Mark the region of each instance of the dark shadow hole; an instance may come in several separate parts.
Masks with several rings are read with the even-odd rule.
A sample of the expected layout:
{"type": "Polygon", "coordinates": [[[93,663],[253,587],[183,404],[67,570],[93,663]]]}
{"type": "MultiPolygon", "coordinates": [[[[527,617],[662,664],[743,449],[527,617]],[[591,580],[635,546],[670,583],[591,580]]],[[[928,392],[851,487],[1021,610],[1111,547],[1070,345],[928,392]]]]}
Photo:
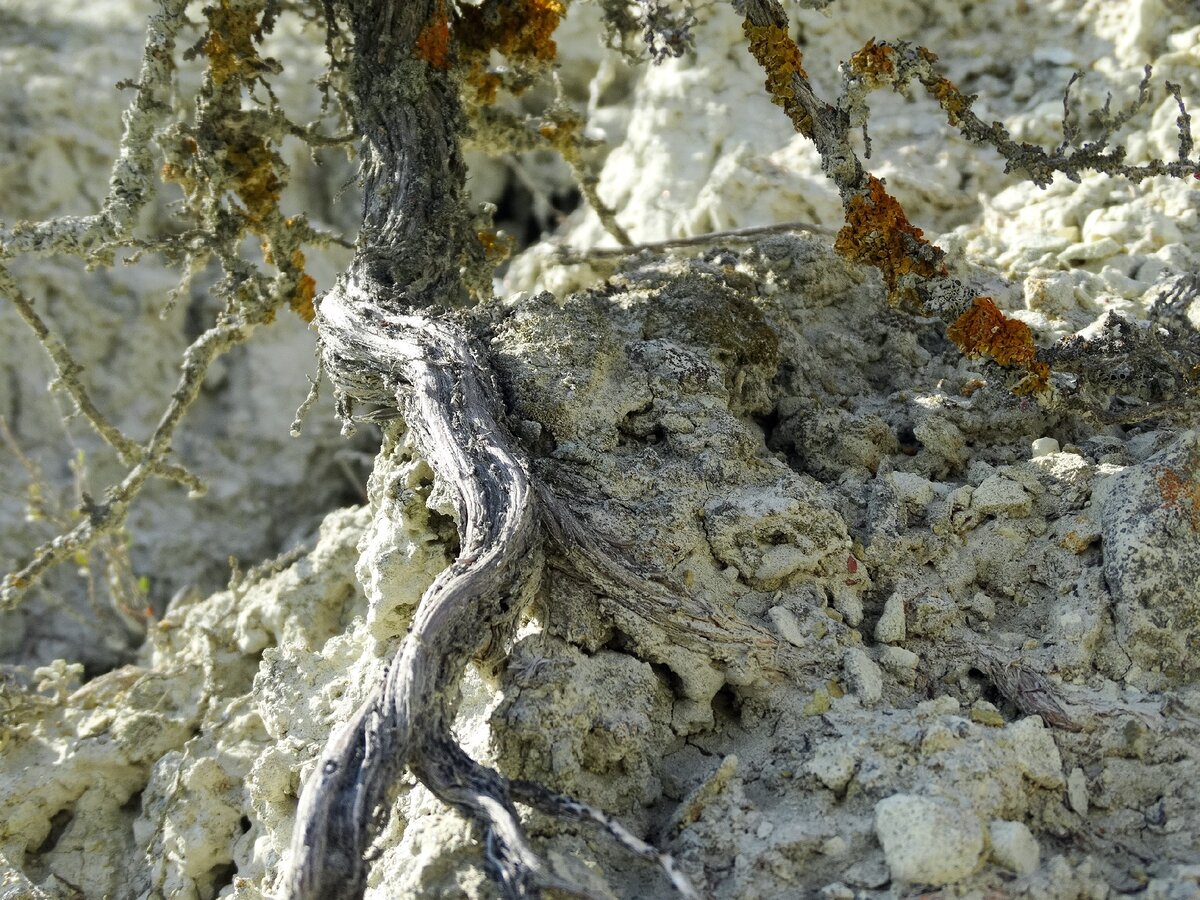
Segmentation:
{"type": "Polygon", "coordinates": [[[48,854],[54,850],[73,819],[73,810],[65,809],[56,813],[51,819],[51,828],[45,839],[35,852],[38,855],[48,854]]]}

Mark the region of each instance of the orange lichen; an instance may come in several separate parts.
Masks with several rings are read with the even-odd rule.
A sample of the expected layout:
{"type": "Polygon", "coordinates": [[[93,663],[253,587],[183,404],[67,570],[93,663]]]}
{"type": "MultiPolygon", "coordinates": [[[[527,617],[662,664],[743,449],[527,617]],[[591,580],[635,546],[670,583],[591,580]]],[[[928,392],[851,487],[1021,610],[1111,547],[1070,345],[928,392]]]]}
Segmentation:
{"type": "Polygon", "coordinates": [[[788,34],[787,29],[776,25],[756,26],[747,18],[743,23],[743,31],[747,39],[751,53],[767,74],[765,85],[773,103],[783,108],[797,132],[809,138],[813,138],[813,121],[795,93],[794,78],[798,77],[807,83],[808,77],[802,63],[802,55],[798,47],[788,34]]]}
{"type": "Polygon", "coordinates": [[[160,170],[160,177],[165,182],[179,184],[187,188],[189,180],[186,169],[179,165],[169,162],[163,164],[160,170]]]}
{"type": "Polygon", "coordinates": [[[494,49],[510,59],[528,59],[548,62],[556,58],[557,46],[552,37],[566,11],[564,4],[558,0],[487,0],[477,6],[460,6],[454,34],[463,48],[478,52],[486,52],[494,49]]]}
{"type": "Polygon", "coordinates": [[[967,356],[986,356],[1003,366],[1023,369],[1029,372],[1031,377],[1023,392],[1044,388],[1050,372],[1049,365],[1036,359],[1036,348],[1031,331],[1025,323],[1005,317],[989,296],[975,297],[971,305],[948,329],[947,334],[967,356]]]}
{"type": "Polygon", "coordinates": [[[475,102],[482,106],[490,106],[496,102],[499,90],[503,83],[503,78],[498,74],[487,69],[478,59],[473,64],[465,82],[475,89],[475,102]]]}
{"type": "Polygon", "coordinates": [[[873,38],[858,51],[851,56],[848,65],[851,70],[862,79],[869,87],[876,88],[892,83],[895,72],[895,65],[893,60],[894,48],[886,44],[877,44],[873,38]]]}
{"type": "Polygon", "coordinates": [[[1095,537],[1086,534],[1082,535],[1073,530],[1069,530],[1058,542],[1059,546],[1077,555],[1084,553],[1091,544],[1095,542],[1095,537]]]}
{"type": "Polygon", "coordinates": [[[475,233],[484,251],[485,257],[488,261],[498,263],[509,257],[514,247],[514,242],[512,237],[501,231],[494,229],[482,229],[475,233]]]}
{"type": "Polygon", "coordinates": [[[283,183],[276,169],[279,160],[262,137],[254,137],[241,143],[230,142],[225,149],[225,166],[230,176],[235,191],[245,205],[250,222],[255,225],[262,223],[277,207],[283,183]]]}
{"type": "Polygon", "coordinates": [[[449,66],[450,26],[444,0],[438,0],[433,16],[418,35],[414,50],[417,57],[426,61],[435,69],[446,70],[449,66]]]}
{"type": "Polygon", "coordinates": [[[575,140],[583,124],[579,118],[561,116],[552,121],[544,122],[538,129],[538,133],[552,145],[557,147],[575,140]]]}
{"type": "Polygon", "coordinates": [[[846,224],[839,232],[835,241],[835,250],[847,259],[872,265],[882,272],[891,301],[896,302],[903,296],[899,281],[903,276],[914,275],[923,278],[945,277],[947,273],[942,260],[942,251],[923,237],[923,231],[910,223],[898,201],[888,193],[879,178],[870,175],[867,187],[851,196],[846,206],[846,224]]]}
{"type": "Polygon", "coordinates": [[[949,124],[956,127],[961,123],[961,114],[969,108],[971,102],[970,98],[962,93],[960,89],[945,77],[938,77],[934,81],[925,83],[927,89],[940,106],[946,113],[949,124]]]}
{"type": "Polygon", "coordinates": [[[209,30],[202,44],[203,53],[209,58],[209,71],[214,84],[220,86],[234,77],[244,78],[257,72],[263,64],[254,47],[254,41],[261,41],[262,33],[259,17],[260,9],[232,9],[228,0],[221,0],[217,5],[206,7],[205,12],[209,25],[209,30]]]}
{"type": "Polygon", "coordinates": [[[1165,504],[1170,508],[1180,511],[1188,520],[1193,531],[1200,531],[1200,479],[1181,474],[1176,470],[1163,467],[1156,476],[1156,484],[1165,504]]]}
{"type": "Polygon", "coordinates": [[[301,273],[294,290],[289,298],[289,306],[296,314],[306,322],[313,322],[316,314],[314,302],[316,291],[316,281],[304,271],[305,258],[303,253],[299,250],[295,250],[291,256],[291,262],[293,269],[301,273]]]}

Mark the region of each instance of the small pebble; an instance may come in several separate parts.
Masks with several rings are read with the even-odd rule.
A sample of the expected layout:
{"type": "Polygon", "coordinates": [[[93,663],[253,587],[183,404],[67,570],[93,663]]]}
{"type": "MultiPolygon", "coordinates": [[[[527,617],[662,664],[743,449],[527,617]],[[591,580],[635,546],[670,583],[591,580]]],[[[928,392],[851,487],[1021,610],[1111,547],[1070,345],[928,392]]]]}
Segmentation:
{"type": "Polygon", "coordinates": [[[905,607],[903,598],[898,594],[892,594],[886,602],[882,614],[876,624],[874,635],[877,642],[891,644],[904,640],[906,634],[905,607]]]}
{"type": "Polygon", "coordinates": [[[894,881],[923,884],[936,887],[963,879],[978,868],[985,846],[983,824],[974,813],[950,801],[909,794],[897,794],[879,801],[875,807],[875,830],[894,881]]]}
{"type": "Polygon", "coordinates": [[[1022,823],[997,819],[990,822],[989,829],[992,861],[1020,875],[1028,875],[1037,870],[1040,864],[1040,847],[1027,826],[1022,823]]]}
{"type": "Polygon", "coordinates": [[[1060,448],[1060,444],[1056,439],[1048,437],[1042,437],[1033,441],[1031,445],[1031,458],[1037,458],[1059,452],[1060,448]]]}

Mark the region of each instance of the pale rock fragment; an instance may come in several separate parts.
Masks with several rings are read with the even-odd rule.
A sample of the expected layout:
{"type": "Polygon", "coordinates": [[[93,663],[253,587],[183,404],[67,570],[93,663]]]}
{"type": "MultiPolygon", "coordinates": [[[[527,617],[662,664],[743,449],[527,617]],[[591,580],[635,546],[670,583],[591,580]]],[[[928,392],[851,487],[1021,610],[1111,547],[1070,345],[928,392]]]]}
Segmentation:
{"type": "Polygon", "coordinates": [[[932,482],[918,474],[905,472],[892,472],[890,477],[898,499],[910,510],[919,511],[924,510],[935,499],[935,490],[932,482]]]}
{"type": "Polygon", "coordinates": [[[906,636],[905,606],[904,599],[897,593],[893,593],[886,602],[883,612],[876,624],[874,633],[876,641],[880,643],[892,644],[902,641],[906,636]]]}
{"type": "Polygon", "coordinates": [[[1121,251],[1121,246],[1110,237],[1104,237],[1099,240],[1075,243],[1059,253],[1058,258],[1062,263],[1073,264],[1092,262],[1113,256],[1121,251]]]}
{"type": "Polygon", "coordinates": [[[961,744],[961,739],[951,722],[937,721],[930,725],[925,731],[922,737],[920,747],[921,754],[926,756],[950,750],[961,744]]]}
{"type": "Polygon", "coordinates": [[[823,855],[836,858],[844,856],[849,851],[849,845],[847,841],[839,835],[835,835],[825,840],[821,846],[820,851],[823,855]]]}
{"type": "Polygon", "coordinates": [[[1054,453],[1058,453],[1060,449],[1060,444],[1056,439],[1048,437],[1042,437],[1033,441],[1031,445],[1031,457],[1036,458],[1043,457],[1054,453]]]}
{"type": "Polygon", "coordinates": [[[781,606],[771,607],[767,614],[777,634],[793,646],[804,647],[809,641],[796,616],[791,610],[781,606]]]}
{"type": "Polygon", "coordinates": [[[840,588],[834,587],[833,592],[833,605],[836,610],[841,613],[846,624],[853,628],[861,624],[863,617],[863,604],[861,595],[852,589],[844,587],[840,588]]]}
{"type": "Polygon", "coordinates": [[[990,822],[988,831],[990,841],[992,861],[1020,875],[1028,875],[1037,870],[1040,864],[1040,846],[1025,823],[995,819],[990,822]]]}
{"type": "Polygon", "coordinates": [[[915,678],[915,671],[919,661],[919,655],[905,648],[894,646],[885,646],[880,655],[880,663],[883,668],[904,683],[909,683],[915,678]]]}
{"type": "Polygon", "coordinates": [[[832,882],[819,890],[818,896],[825,900],[852,900],[856,896],[854,890],[842,882],[832,882]]]}
{"type": "Polygon", "coordinates": [[[999,743],[1012,751],[1016,762],[1022,773],[1028,780],[1042,787],[1056,789],[1064,786],[1061,755],[1050,731],[1039,716],[1028,716],[1006,727],[997,739],[999,743]]]}
{"type": "Polygon", "coordinates": [[[1200,629],[1200,539],[1200,430],[1186,433],[1140,465],[1130,466],[1100,481],[1093,490],[1093,506],[1099,513],[1105,580],[1116,601],[1114,608],[1116,633],[1122,647],[1142,669],[1179,677],[1200,667],[1200,656],[1193,651],[1200,629]]]}
{"type": "Polygon", "coordinates": [[[911,601],[911,615],[906,618],[906,630],[909,635],[928,638],[938,638],[952,631],[963,623],[965,617],[962,611],[952,599],[936,592],[923,593],[911,601]]]}
{"type": "Polygon", "coordinates": [[[883,887],[890,879],[890,872],[884,859],[877,855],[872,855],[848,867],[843,873],[842,877],[849,884],[870,889],[877,889],[883,887]]]}
{"type": "Polygon", "coordinates": [[[1074,767],[1067,777],[1067,798],[1072,809],[1081,816],[1086,816],[1089,808],[1089,800],[1086,775],[1080,767],[1074,767]]]}
{"type": "Polygon", "coordinates": [[[996,605],[994,600],[986,593],[982,591],[978,591],[965,603],[965,608],[975,616],[982,620],[989,621],[995,618],[996,614],[996,605]]]}
{"type": "Polygon", "coordinates": [[[819,746],[813,757],[806,765],[805,770],[815,777],[827,788],[837,794],[843,793],[852,777],[858,765],[858,759],[851,751],[850,745],[844,741],[837,741],[819,746]]]}
{"type": "Polygon", "coordinates": [[[1032,509],[1032,499],[1023,486],[1002,475],[989,475],[975,490],[971,499],[971,509],[983,515],[1005,515],[1011,517],[1024,517],[1029,515],[1032,509]]]}
{"type": "Polygon", "coordinates": [[[876,835],[884,851],[893,881],[942,886],[965,878],[978,868],[985,846],[984,827],[978,816],[950,801],[909,794],[895,794],[876,803],[874,824],[876,835]]]}
{"type": "Polygon", "coordinates": [[[848,683],[855,694],[866,707],[878,703],[882,696],[882,674],[878,666],[860,646],[847,649],[843,657],[843,667],[848,683]]]}
{"type": "Polygon", "coordinates": [[[919,715],[928,716],[957,715],[961,709],[961,705],[956,697],[948,694],[942,695],[917,704],[916,709],[919,715]]]}

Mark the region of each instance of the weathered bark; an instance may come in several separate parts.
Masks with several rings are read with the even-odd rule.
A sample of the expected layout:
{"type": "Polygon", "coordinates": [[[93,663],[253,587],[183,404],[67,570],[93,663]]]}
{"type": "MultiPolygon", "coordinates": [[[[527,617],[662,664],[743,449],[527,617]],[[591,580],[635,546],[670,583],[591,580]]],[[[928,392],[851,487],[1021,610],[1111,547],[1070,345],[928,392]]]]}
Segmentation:
{"type": "Polygon", "coordinates": [[[454,306],[465,295],[457,264],[465,237],[464,187],[465,169],[459,148],[461,116],[453,80],[413,55],[416,37],[436,12],[433,0],[412,3],[356,2],[346,9],[355,41],[352,78],[357,129],[363,138],[364,214],[354,260],[320,307],[318,323],[326,365],[347,416],[356,402],[399,408],[414,435],[417,446],[454,499],[462,547],[458,558],[428,589],[383,684],[376,687],[350,723],[331,740],[303,794],[283,889],[292,898],[346,898],[362,896],[367,870],[365,852],[389,786],[408,765],[440,797],[484,825],[490,873],[513,896],[537,890],[526,883],[538,866],[524,839],[501,777],[469,760],[450,735],[461,673],[491,632],[516,614],[514,598],[525,578],[536,534],[527,472],[497,422],[494,394],[464,333],[451,323],[431,320],[420,311],[454,306]]]}
{"type": "Polygon", "coordinates": [[[407,767],[435,794],[481,827],[487,872],[507,897],[533,897],[545,886],[583,897],[587,893],[555,876],[528,846],[513,799],[561,819],[593,822],[633,853],[658,863],[682,897],[697,896],[669,857],[627,831],[604,813],[530,783],[513,783],[468,758],[451,735],[461,677],[471,659],[503,650],[536,567],[543,534],[601,588],[641,596],[641,608],[625,610],[642,621],[653,622],[674,642],[730,660],[770,655],[779,649],[771,635],[635,574],[607,553],[544,484],[534,484],[528,465],[503,426],[497,387],[484,357],[453,312],[466,295],[460,272],[473,240],[464,197],[465,170],[459,141],[464,121],[452,77],[414,54],[419,35],[444,9],[436,0],[397,5],[383,0],[357,0],[342,10],[353,30],[352,91],[357,130],[363,137],[364,219],[351,265],[320,304],[317,318],[325,366],[337,390],[339,411],[349,420],[356,403],[398,411],[457,511],[460,555],[424,593],[407,635],[386,674],[347,725],[332,737],[302,794],[289,858],[282,878],[284,895],[294,900],[360,897],[366,884],[368,846],[386,811],[388,789],[407,767]]]}
{"type": "Polygon", "coordinates": [[[695,896],[670,859],[599,812],[533,785],[515,785],[466,756],[451,734],[461,676],[471,659],[503,642],[520,609],[523,589],[533,572],[540,532],[528,468],[500,423],[497,392],[476,347],[449,313],[466,295],[459,272],[470,239],[464,201],[465,170],[459,146],[462,118],[455,85],[449,76],[413,55],[418,35],[439,9],[433,0],[401,4],[363,0],[345,9],[355,40],[352,77],[356,124],[363,139],[364,218],[352,264],[320,304],[318,322],[325,365],[338,394],[339,410],[349,419],[356,403],[398,410],[457,511],[460,555],[425,592],[408,632],[385,676],[346,726],[331,738],[303,792],[281,887],[290,900],[358,898],[366,886],[368,845],[386,812],[387,790],[407,767],[435,794],[481,826],[487,871],[507,897],[537,896],[547,886],[580,893],[548,871],[525,840],[512,796],[560,818],[593,820],[633,852],[659,862],[682,895],[695,896]]]}

